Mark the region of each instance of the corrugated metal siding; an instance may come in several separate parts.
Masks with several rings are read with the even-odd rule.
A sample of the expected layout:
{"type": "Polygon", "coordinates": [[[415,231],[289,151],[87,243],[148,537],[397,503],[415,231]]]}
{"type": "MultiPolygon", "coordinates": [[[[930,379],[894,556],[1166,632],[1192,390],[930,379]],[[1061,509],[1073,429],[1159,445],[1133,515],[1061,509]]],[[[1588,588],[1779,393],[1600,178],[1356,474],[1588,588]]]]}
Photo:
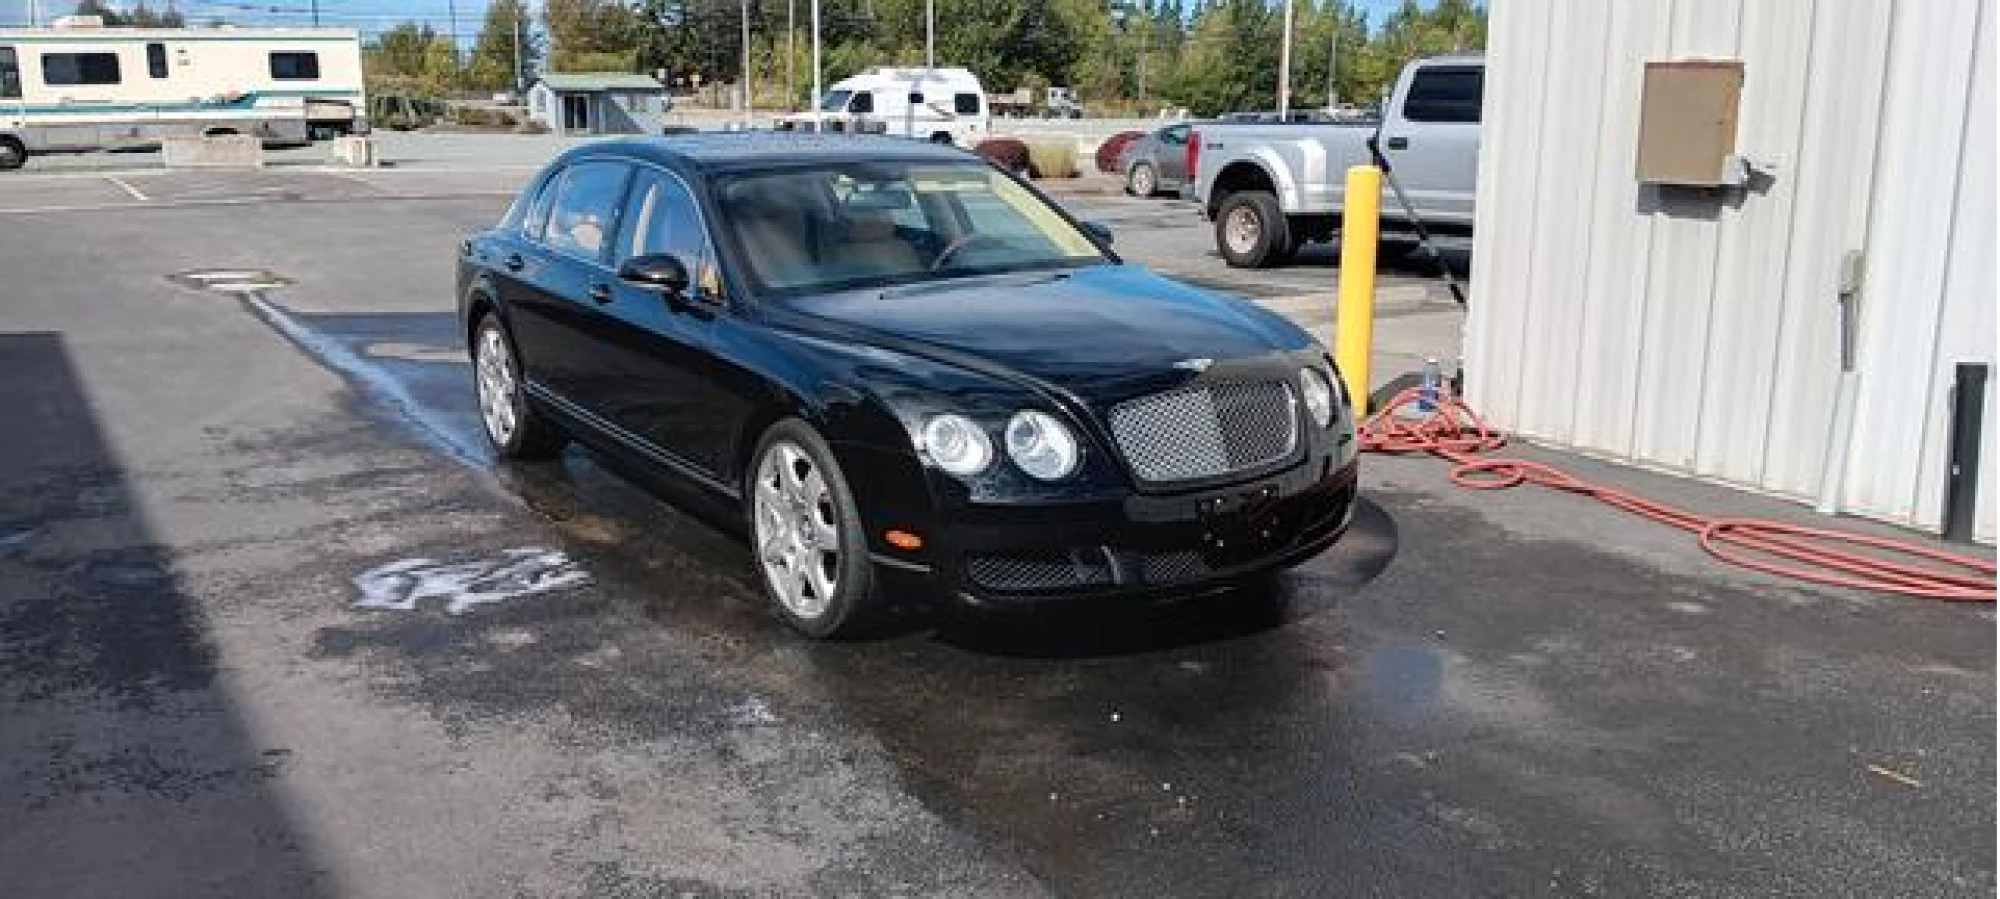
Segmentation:
{"type": "MultiPolygon", "coordinates": [[[[1985,317],[1986,326],[1959,332],[1992,358],[1991,203],[1959,203],[1954,220],[1948,198],[1982,178],[1991,197],[1991,74],[1984,83],[1985,145],[1966,103],[1975,55],[1970,48],[1942,61],[1923,51],[1926,30],[1951,31],[1969,48],[1983,32],[1972,26],[1992,0],[1897,4],[1881,0],[1494,0],[1492,10],[1472,308],[1467,327],[1468,389],[1475,404],[1505,428],[1537,439],[1801,496],[1817,491],[1829,437],[1838,368],[1837,288],[1841,256],[1849,249],[1869,248],[1871,292],[1882,275],[1869,232],[1885,227],[1878,163],[1907,158],[1934,176],[1900,189],[1912,216],[1930,216],[1935,245],[1987,246],[1961,262],[1943,249],[1896,267],[1929,264],[1938,284],[1985,295],[1984,305],[1941,301],[1942,285],[1926,303],[1906,303],[1920,323],[1886,338],[1873,316],[1865,322],[1880,370],[1901,351],[1926,334],[1936,343],[1944,306],[1985,317]],[[1641,187],[1632,178],[1643,62],[1685,58],[1736,58],[1747,65],[1737,148],[1771,175],[1750,192],[1719,195],[1641,187]],[[1956,128],[1885,136],[1906,119],[1949,119],[1956,128]],[[1952,81],[1951,101],[1927,83],[1952,81]]],[[[1940,453],[1917,450],[1914,435],[1941,422],[1904,413],[1900,439],[1853,447],[1849,471],[1902,471],[1866,493],[1851,482],[1848,497],[1869,513],[1923,524],[1921,502],[1886,503],[1884,492],[1912,498],[1926,491],[1919,473],[1942,465],[1940,453]]],[[[1938,368],[1905,364],[1902,375],[1870,373],[1856,432],[1873,429],[1917,385],[1934,392],[1938,368]]]]}

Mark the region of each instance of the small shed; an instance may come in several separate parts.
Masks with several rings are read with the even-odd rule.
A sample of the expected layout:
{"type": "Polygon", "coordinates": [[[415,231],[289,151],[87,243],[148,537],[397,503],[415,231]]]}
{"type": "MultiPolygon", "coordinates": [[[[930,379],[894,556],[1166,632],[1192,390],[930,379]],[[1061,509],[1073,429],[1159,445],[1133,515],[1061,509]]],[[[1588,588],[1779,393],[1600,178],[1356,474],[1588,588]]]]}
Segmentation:
{"type": "Polygon", "coordinates": [[[665,87],[649,75],[611,72],[547,73],[538,78],[527,93],[529,115],[558,135],[621,134],[658,134],[663,130],[670,103],[665,87]]]}

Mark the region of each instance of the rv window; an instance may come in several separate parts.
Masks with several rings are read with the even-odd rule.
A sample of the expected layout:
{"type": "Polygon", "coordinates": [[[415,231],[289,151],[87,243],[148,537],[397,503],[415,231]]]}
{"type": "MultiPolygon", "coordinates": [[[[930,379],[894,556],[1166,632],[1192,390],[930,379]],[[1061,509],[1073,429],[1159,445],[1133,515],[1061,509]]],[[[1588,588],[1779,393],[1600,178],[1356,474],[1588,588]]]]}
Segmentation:
{"type": "Polygon", "coordinates": [[[22,94],[16,53],[12,47],[0,47],[0,98],[20,98],[22,94]]]}
{"type": "Polygon", "coordinates": [[[854,94],[849,104],[848,112],[865,114],[874,112],[873,93],[869,91],[859,91],[854,94]]]}
{"type": "Polygon", "coordinates": [[[922,105],[925,101],[925,95],[920,92],[911,92],[908,96],[908,102],[912,105],[922,105]]]}
{"type": "Polygon", "coordinates": [[[967,115],[977,115],[980,111],[980,96],[975,93],[959,93],[954,95],[954,106],[956,114],[967,115]]]}
{"type": "Polygon", "coordinates": [[[270,77],[277,80],[316,80],[321,76],[317,54],[313,52],[272,52],[269,56],[270,77]]]}
{"type": "Polygon", "coordinates": [[[167,78],[169,74],[166,49],[163,43],[147,43],[146,48],[147,63],[150,77],[157,79],[167,78]]]}
{"type": "Polygon", "coordinates": [[[121,81],[118,55],[114,53],[44,53],[41,58],[44,83],[52,86],[75,85],[104,85],[117,84],[121,81]]]}

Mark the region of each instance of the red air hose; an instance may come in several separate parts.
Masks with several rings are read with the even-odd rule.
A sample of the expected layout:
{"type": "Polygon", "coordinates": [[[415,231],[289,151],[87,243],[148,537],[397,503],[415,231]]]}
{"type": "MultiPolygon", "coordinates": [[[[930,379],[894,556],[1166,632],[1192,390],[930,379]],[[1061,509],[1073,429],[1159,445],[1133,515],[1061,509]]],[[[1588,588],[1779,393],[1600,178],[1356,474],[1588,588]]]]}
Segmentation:
{"type": "Polygon", "coordinates": [[[1755,519],[1711,518],[1624,491],[1586,481],[1544,464],[1520,459],[1481,457],[1504,446],[1506,441],[1458,398],[1442,393],[1431,412],[1418,412],[1424,399],[1420,387],[1403,390],[1361,425],[1359,437],[1363,451],[1393,454],[1427,453],[1454,463],[1449,479],[1462,487],[1478,490],[1505,489],[1528,483],[1591,497],[1626,511],[1693,533],[1704,550],[1730,564],[1812,583],[1951,601],[1995,601],[1996,569],[1992,562],[1956,555],[1903,541],[1755,519]]]}

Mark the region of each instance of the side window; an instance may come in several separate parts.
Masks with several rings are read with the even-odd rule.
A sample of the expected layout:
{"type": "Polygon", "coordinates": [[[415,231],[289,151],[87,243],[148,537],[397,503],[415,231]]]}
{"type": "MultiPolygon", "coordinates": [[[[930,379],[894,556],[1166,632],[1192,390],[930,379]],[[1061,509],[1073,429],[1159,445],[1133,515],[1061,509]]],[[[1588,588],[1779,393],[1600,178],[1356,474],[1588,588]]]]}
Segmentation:
{"type": "Polygon", "coordinates": [[[859,91],[854,94],[847,110],[852,113],[863,114],[872,113],[874,110],[873,93],[869,91],[859,91]]]}
{"type": "Polygon", "coordinates": [[[540,241],[554,198],[567,175],[567,170],[552,175],[543,182],[529,206],[521,223],[522,234],[530,240],[540,241]]]}
{"type": "Polygon", "coordinates": [[[20,75],[16,51],[11,47],[0,47],[0,98],[18,98],[22,97],[20,75]]]}
{"type": "Polygon", "coordinates": [[[961,115],[977,115],[980,111],[980,96],[975,93],[956,93],[954,97],[954,111],[961,115]]]}
{"type": "Polygon", "coordinates": [[[1185,125],[1171,127],[1163,130],[1161,134],[1162,143],[1172,146],[1184,146],[1187,142],[1190,129],[1185,125]]]}
{"type": "Polygon", "coordinates": [[[1447,123],[1476,123],[1480,121],[1483,84],[1483,69],[1476,67],[1428,67],[1418,71],[1413,78],[1404,104],[1403,117],[1409,121],[1447,123]]]}
{"type": "Polygon", "coordinates": [[[169,76],[168,62],[165,44],[156,42],[146,44],[146,50],[147,64],[150,77],[157,79],[163,79],[169,76]]]}
{"type": "Polygon", "coordinates": [[[94,53],[44,53],[41,58],[44,84],[55,86],[86,85],[112,85],[121,83],[119,59],[116,53],[94,53]]]}
{"type": "Polygon", "coordinates": [[[587,162],[571,167],[557,190],[545,230],[544,241],[551,248],[588,259],[601,260],[616,226],[616,214],[622,201],[629,170],[627,166],[615,163],[587,162]]]}
{"type": "Polygon", "coordinates": [[[271,52],[269,56],[269,69],[270,77],[276,80],[317,80],[320,76],[319,62],[316,52],[271,52]]]}
{"type": "Polygon", "coordinates": [[[925,95],[921,92],[912,92],[908,94],[907,101],[912,105],[922,105],[925,101],[925,95]]]}

